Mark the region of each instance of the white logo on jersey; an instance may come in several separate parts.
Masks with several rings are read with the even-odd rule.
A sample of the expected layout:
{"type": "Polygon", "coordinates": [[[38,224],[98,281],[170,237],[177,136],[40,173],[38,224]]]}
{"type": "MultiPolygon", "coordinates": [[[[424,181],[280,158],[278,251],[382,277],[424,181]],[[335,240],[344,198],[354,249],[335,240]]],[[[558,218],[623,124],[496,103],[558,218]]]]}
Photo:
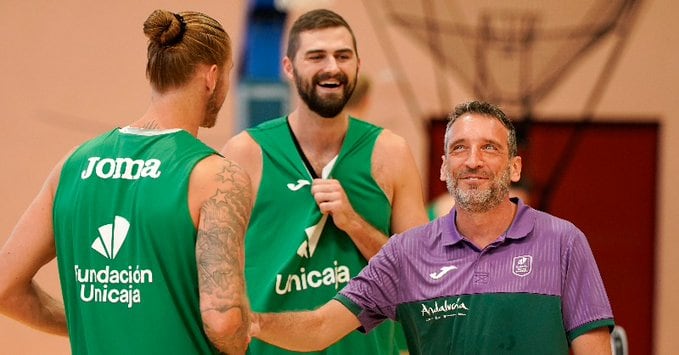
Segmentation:
{"type": "MultiPolygon", "coordinates": [[[[340,286],[349,282],[351,273],[349,267],[345,265],[340,265],[336,259],[332,266],[319,270],[311,270],[301,267],[298,274],[290,274],[286,276],[282,274],[277,274],[276,279],[275,292],[279,295],[284,295],[288,293],[303,291],[309,288],[313,289],[331,285],[337,291],[340,286]]],[[[303,258],[312,258],[319,242],[321,234],[328,218],[328,214],[323,214],[317,223],[304,229],[306,238],[297,249],[297,255],[303,258]]],[[[332,169],[336,161],[337,155],[323,168],[321,177],[325,179],[329,178],[332,169]]],[[[286,185],[291,191],[296,191],[311,183],[306,180],[298,179],[296,185],[290,183],[286,185]]]]}
{"type": "Polygon", "coordinates": [[[160,167],[161,161],[157,159],[150,159],[146,160],[127,158],[113,158],[90,157],[88,160],[88,165],[86,169],[82,171],[81,176],[83,180],[88,179],[93,173],[102,179],[119,179],[136,180],[148,177],[155,179],[161,175],[160,167]]]}
{"type": "Polygon", "coordinates": [[[286,187],[292,191],[297,191],[301,189],[303,187],[311,184],[308,180],[298,179],[297,182],[297,184],[292,183],[288,183],[286,187]]]}
{"type": "Polygon", "coordinates": [[[450,271],[457,269],[457,267],[453,265],[449,265],[451,266],[445,266],[440,268],[440,272],[436,273],[436,272],[429,274],[430,277],[435,280],[439,279],[449,272],[450,271]]]}
{"type": "Polygon", "coordinates": [[[466,316],[469,310],[465,303],[459,298],[450,303],[448,299],[444,300],[443,304],[439,304],[436,300],[433,305],[429,302],[429,304],[425,303],[422,303],[421,315],[425,318],[425,321],[429,321],[443,319],[450,317],[455,317],[466,316]]]}
{"type": "MultiPolygon", "coordinates": [[[[301,257],[306,258],[311,258],[313,255],[328,217],[325,213],[316,224],[306,228],[305,233],[307,237],[307,240],[303,241],[296,253],[301,257]]],[[[331,160],[330,160],[322,170],[321,177],[325,179],[329,178],[338,156],[336,156],[331,160]]],[[[302,181],[307,182],[304,180],[298,180],[298,184],[302,184],[302,181]]],[[[288,184],[288,188],[290,188],[290,184],[288,184]]]]}
{"type": "Polygon", "coordinates": [[[99,235],[90,246],[95,250],[108,259],[114,259],[117,255],[121,247],[127,236],[130,224],[125,218],[119,216],[115,216],[114,223],[104,225],[98,228],[99,235]]]}
{"type": "Polygon", "coordinates": [[[292,274],[288,275],[283,282],[284,275],[280,274],[276,275],[276,283],[275,290],[277,294],[282,295],[296,291],[303,291],[309,288],[319,288],[323,286],[332,286],[335,290],[339,290],[342,285],[348,283],[351,279],[349,266],[341,265],[335,260],[332,266],[319,270],[307,270],[303,267],[299,269],[299,274],[292,274]]]}
{"type": "Polygon", "coordinates": [[[315,251],[319,241],[321,233],[323,229],[327,219],[327,214],[324,214],[321,218],[318,223],[312,226],[305,229],[305,233],[307,237],[307,240],[303,241],[299,248],[298,247],[297,253],[300,257],[307,258],[311,258],[315,251]]]}
{"type": "MultiPolygon", "coordinates": [[[[78,293],[82,302],[89,303],[101,303],[122,304],[130,308],[142,302],[142,284],[153,283],[153,270],[145,269],[138,265],[129,265],[120,269],[115,269],[107,265],[103,268],[90,268],[76,264],[74,268],[76,285],[79,289],[78,293]]],[[[99,236],[92,243],[91,248],[106,258],[111,260],[115,259],[128,235],[130,224],[126,219],[120,216],[115,216],[113,224],[108,224],[98,227],[99,236]]]]}

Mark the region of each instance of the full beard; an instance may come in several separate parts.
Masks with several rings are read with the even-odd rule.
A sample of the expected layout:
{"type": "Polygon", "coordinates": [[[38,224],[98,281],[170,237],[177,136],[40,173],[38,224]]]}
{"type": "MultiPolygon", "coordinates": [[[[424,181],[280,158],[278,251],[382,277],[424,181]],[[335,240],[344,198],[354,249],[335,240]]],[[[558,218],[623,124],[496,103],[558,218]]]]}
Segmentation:
{"type": "Polygon", "coordinates": [[[295,80],[298,93],[310,110],[325,118],[333,118],[340,114],[351,96],[355,87],[356,80],[355,76],[353,82],[349,83],[348,77],[344,73],[340,73],[333,76],[328,74],[322,74],[316,75],[312,78],[311,83],[305,83],[295,70],[295,80]],[[320,81],[335,78],[342,84],[344,89],[341,95],[333,95],[322,97],[317,94],[316,87],[320,81]]]}
{"type": "Polygon", "coordinates": [[[463,210],[470,212],[486,212],[499,205],[508,196],[510,183],[510,167],[506,168],[499,177],[494,178],[490,187],[486,189],[475,188],[463,189],[459,186],[459,175],[454,177],[447,173],[446,184],[449,191],[454,197],[456,206],[463,210]]]}

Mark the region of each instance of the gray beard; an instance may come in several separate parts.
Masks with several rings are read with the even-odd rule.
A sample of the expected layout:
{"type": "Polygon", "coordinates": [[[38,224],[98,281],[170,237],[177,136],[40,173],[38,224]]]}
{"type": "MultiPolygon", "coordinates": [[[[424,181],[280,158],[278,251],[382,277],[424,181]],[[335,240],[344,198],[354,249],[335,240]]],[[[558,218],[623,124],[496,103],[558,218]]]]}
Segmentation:
{"type": "Polygon", "coordinates": [[[507,198],[509,192],[510,178],[510,170],[508,167],[499,178],[494,179],[490,188],[484,190],[475,188],[466,190],[460,189],[456,179],[452,178],[448,172],[446,178],[446,184],[449,191],[454,197],[456,206],[465,211],[478,213],[481,212],[486,212],[498,206],[503,200],[507,198]]]}

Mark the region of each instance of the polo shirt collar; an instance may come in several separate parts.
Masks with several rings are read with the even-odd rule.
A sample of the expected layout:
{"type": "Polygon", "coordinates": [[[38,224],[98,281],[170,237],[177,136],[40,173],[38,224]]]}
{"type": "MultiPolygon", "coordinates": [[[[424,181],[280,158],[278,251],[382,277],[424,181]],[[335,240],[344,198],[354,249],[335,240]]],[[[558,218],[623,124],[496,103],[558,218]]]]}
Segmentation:
{"type": "MultiPolygon", "coordinates": [[[[509,200],[517,204],[517,210],[516,215],[505,235],[505,239],[521,239],[527,237],[533,229],[536,218],[536,211],[523,203],[519,198],[514,197],[509,200]]],[[[458,208],[454,207],[449,214],[441,217],[441,221],[443,234],[443,246],[451,246],[463,241],[463,237],[460,233],[455,223],[458,208]]]]}

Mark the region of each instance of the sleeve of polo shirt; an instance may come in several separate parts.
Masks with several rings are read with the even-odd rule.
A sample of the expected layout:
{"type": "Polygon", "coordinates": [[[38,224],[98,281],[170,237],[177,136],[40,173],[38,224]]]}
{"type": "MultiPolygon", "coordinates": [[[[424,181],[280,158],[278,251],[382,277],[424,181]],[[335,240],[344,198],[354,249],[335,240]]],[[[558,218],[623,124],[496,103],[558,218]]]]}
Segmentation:
{"type": "Polygon", "coordinates": [[[571,244],[567,254],[566,266],[562,301],[564,321],[564,325],[567,332],[569,342],[572,342],[575,338],[592,330],[605,326],[611,329],[614,325],[612,310],[595,259],[585,236],[579,229],[575,228],[575,236],[571,240],[571,244]]]}
{"type": "Polygon", "coordinates": [[[367,333],[386,319],[395,319],[399,284],[398,273],[398,255],[396,246],[399,240],[399,236],[393,236],[385,246],[370,260],[369,264],[338,293],[334,298],[348,308],[359,320],[362,326],[359,330],[367,333]]]}

